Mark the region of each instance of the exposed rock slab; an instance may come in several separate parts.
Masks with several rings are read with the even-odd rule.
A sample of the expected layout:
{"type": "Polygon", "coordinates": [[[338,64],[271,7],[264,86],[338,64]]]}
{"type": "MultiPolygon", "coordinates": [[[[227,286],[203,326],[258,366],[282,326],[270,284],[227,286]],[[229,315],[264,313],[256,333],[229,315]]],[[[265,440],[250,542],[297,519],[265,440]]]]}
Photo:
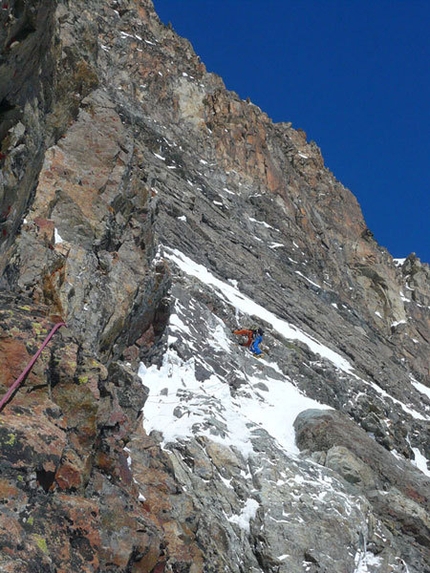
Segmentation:
{"type": "Polygon", "coordinates": [[[59,316],[67,322],[1,415],[0,491],[5,502],[0,513],[1,569],[7,571],[149,572],[350,573],[424,573],[429,570],[428,476],[411,465],[430,458],[429,417],[430,269],[412,254],[400,265],[374,241],[354,196],[326,168],[318,146],[288,123],[274,124],[260,108],[226,90],[220,77],[208,73],[189,43],[159,21],[150,0],[52,2],[11,0],[0,6],[0,391],[6,392],[59,316]],[[224,404],[208,390],[214,377],[220,394],[232,405],[250,400],[264,407],[270,380],[294,388],[301,395],[332,410],[304,412],[295,421],[301,456],[281,445],[277,428],[244,422],[248,440],[234,445],[224,404]],[[153,401],[173,401],[173,419],[187,420],[198,406],[201,418],[183,438],[168,437],[164,427],[145,434],[153,401]],[[270,364],[254,362],[232,340],[231,331],[240,323],[263,325],[270,364]],[[147,372],[165,376],[161,395],[153,396],[136,375],[141,360],[147,372]],[[224,294],[226,283],[252,304],[248,313],[224,294]],[[183,386],[173,393],[171,374],[176,367],[183,377],[183,386]],[[191,264],[205,269],[204,278],[188,271],[191,264]],[[290,324],[290,336],[279,330],[279,321],[290,324]]]}

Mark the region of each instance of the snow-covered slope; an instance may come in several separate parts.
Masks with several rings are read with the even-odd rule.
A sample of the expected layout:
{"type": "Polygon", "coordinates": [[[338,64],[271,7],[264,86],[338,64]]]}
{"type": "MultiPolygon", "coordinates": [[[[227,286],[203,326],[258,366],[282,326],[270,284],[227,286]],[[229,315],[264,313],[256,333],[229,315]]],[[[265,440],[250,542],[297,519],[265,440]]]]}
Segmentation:
{"type": "MultiPolygon", "coordinates": [[[[362,573],[414,571],[403,559],[390,532],[365,494],[370,481],[376,484],[377,478],[345,448],[331,448],[330,456],[337,452],[343,469],[324,467],[324,455],[302,455],[296,443],[295,420],[301,412],[332,410],[330,403],[313,398],[300,388],[299,380],[289,373],[283,354],[292,352],[292,345],[304,345],[310,353],[302,358],[304,369],[319,371],[329,364],[331,376],[337,376],[355,387],[354,402],[375,387],[338,351],[270,312],[241,292],[234,281],[222,280],[178,250],[165,248],[159,256],[169,261],[174,275],[171,297],[171,313],[165,336],[166,349],[161,365],[140,366],[139,375],[149,392],[144,411],[144,430],[159,436],[160,444],[172,461],[176,477],[184,490],[198,499],[199,529],[216,532],[208,545],[219,542],[218,535],[225,535],[224,555],[226,571],[335,571],[362,573]],[[266,332],[264,357],[257,359],[239,343],[231,329],[250,324],[263,326],[266,332]]],[[[378,392],[417,419],[429,421],[430,417],[414,410],[376,387],[378,392]]],[[[424,456],[420,452],[419,463],[426,473],[424,456]]],[[[393,463],[400,462],[393,451],[393,463]]]]}

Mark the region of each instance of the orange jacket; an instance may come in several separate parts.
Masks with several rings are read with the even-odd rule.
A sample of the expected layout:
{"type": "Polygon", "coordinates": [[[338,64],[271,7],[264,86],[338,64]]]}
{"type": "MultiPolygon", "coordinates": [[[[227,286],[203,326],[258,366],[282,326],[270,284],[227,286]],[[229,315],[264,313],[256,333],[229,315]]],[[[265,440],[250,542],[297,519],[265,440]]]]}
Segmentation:
{"type": "Polygon", "coordinates": [[[250,329],[241,329],[233,331],[233,334],[241,336],[247,336],[248,340],[243,344],[244,346],[249,347],[252,343],[254,335],[254,331],[250,329]]]}

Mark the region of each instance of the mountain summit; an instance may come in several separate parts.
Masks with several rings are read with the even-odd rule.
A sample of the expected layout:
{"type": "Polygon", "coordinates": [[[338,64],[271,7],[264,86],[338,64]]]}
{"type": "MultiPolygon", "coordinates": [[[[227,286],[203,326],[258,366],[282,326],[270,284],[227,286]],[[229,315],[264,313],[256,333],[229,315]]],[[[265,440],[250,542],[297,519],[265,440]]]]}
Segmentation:
{"type": "Polygon", "coordinates": [[[326,169],[319,147],[289,123],[274,124],[260,108],[226,90],[221,78],[208,73],[189,42],[161,23],[150,0],[75,1],[11,0],[0,5],[0,240],[1,392],[5,396],[56,324],[62,322],[21,385],[0,411],[1,572],[200,573],[430,573],[430,376],[428,364],[430,337],[430,267],[413,255],[397,261],[373,239],[354,196],[326,169]],[[233,331],[240,329],[263,329],[262,358],[256,358],[233,331]]]}

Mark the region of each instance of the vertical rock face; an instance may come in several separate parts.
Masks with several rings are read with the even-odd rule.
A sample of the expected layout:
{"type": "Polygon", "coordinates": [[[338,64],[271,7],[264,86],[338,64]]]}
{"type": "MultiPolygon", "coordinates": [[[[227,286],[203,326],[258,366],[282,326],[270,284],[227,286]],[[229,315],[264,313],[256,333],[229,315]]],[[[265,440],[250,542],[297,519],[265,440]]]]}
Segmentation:
{"type": "Polygon", "coordinates": [[[1,571],[133,572],[424,573],[430,571],[429,459],[430,381],[428,362],[430,334],[430,268],[412,254],[401,264],[373,240],[354,196],[326,168],[319,148],[288,123],[275,124],[257,107],[226,90],[220,77],[208,73],[189,43],[159,21],[150,0],[75,1],[14,0],[0,3],[0,390],[4,395],[60,317],[67,323],[43,353],[22,386],[0,413],[1,571]],[[265,357],[259,361],[240,346],[231,331],[240,326],[263,326],[265,357]]]}

